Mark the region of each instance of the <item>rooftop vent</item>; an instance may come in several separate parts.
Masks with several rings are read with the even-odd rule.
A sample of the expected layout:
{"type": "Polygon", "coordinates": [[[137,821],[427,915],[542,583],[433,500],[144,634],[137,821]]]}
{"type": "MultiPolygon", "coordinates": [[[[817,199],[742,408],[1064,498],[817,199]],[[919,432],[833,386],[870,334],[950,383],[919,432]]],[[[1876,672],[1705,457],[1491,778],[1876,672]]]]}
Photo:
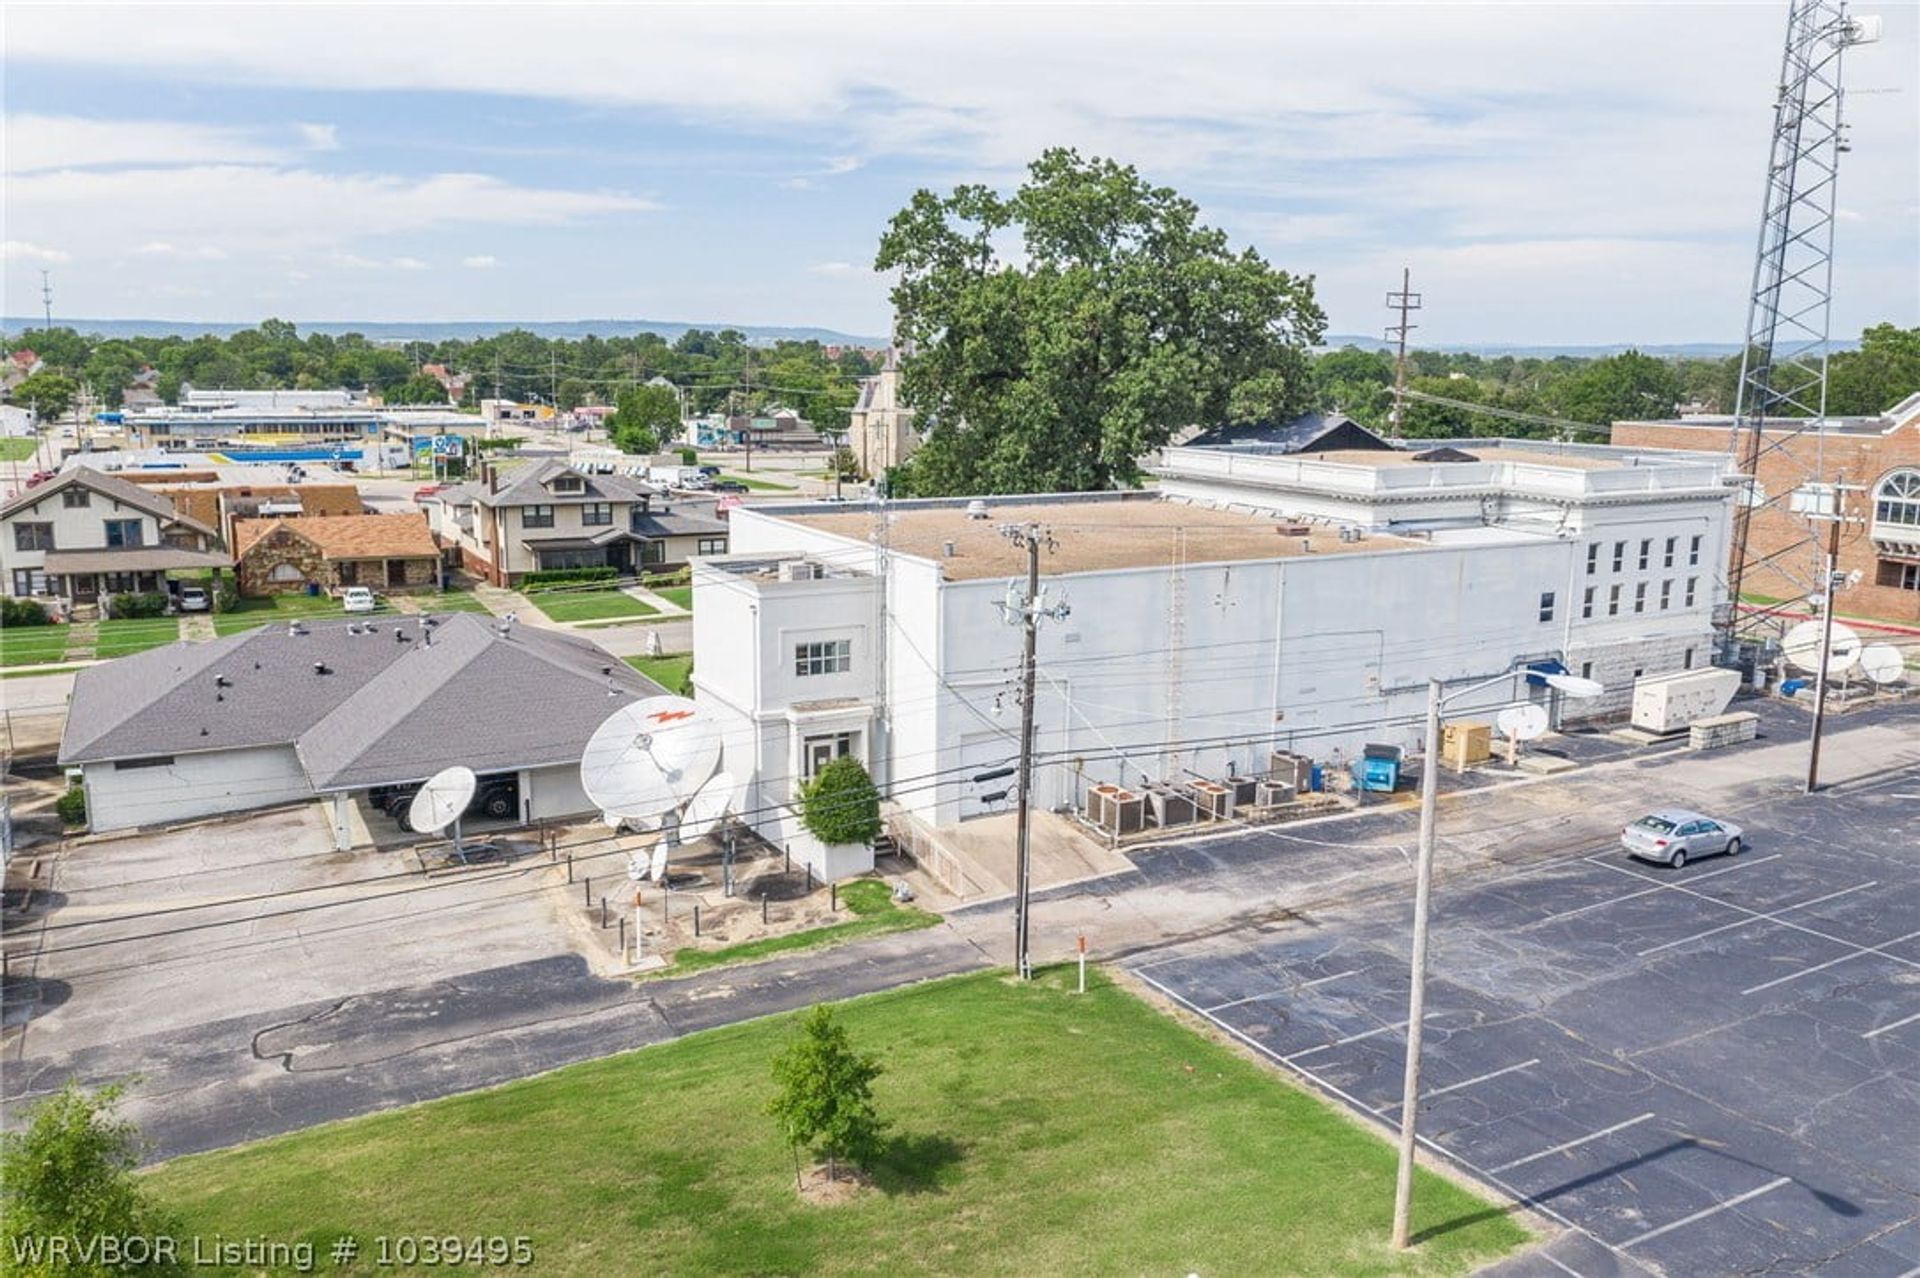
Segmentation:
{"type": "Polygon", "coordinates": [[[216,688],[226,688],[232,686],[231,680],[223,675],[216,674],[214,681],[216,688]]]}
{"type": "Polygon", "coordinates": [[[954,541],[948,540],[943,543],[943,550],[946,558],[952,558],[956,556],[957,552],[957,545],[954,541]]]}
{"type": "Polygon", "coordinates": [[[966,517],[970,519],[983,520],[989,518],[989,505],[983,500],[975,499],[968,502],[966,509],[966,517]]]}
{"type": "Polygon", "coordinates": [[[317,661],[313,663],[314,673],[318,676],[324,676],[332,673],[332,669],[323,662],[317,661]]]}
{"type": "Polygon", "coordinates": [[[819,579],[823,574],[821,565],[807,560],[783,561],[779,566],[778,579],[783,582],[809,581],[819,579]]]}

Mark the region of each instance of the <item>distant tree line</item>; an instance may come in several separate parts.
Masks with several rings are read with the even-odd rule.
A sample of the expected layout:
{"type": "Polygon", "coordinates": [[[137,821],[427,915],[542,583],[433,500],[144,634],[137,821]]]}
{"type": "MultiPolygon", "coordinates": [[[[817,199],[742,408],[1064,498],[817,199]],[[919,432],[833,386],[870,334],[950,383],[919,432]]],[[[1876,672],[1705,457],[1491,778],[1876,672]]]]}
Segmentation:
{"type": "MultiPolygon", "coordinates": [[[[623,393],[661,376],[682,390],[688,412],[755,412],[777,405],[790,407],[826,430],[842,429],[857,394],[857,379],[875,372],[875,363],[859,350],[841,350],[832,358],[818,341],[788,341],[753,346],[738,330],[689,330],[672,343],[653,333],[618,338],[550,339],[519,329],[480,339],[378,344],[359,334],[302,333],[289,321],[272,319],[227,337],[101,338],[59,326],[4,335],[7,349],[31,348],[47,366],[37,377],[59,379],[41,385],[56,399],[70,399],[85,387],[99,405],[119,407],[127,387],[144,366],[158,371],[156,391],[164,402],[176,403],[183,383],[202,389],[352,389],[376,393],[391,403],[445,403],[446,390],[422,369],[437,364],[467,380],[462,402],[471,408],[483,397],[549,403],[565,410],[592,403],[615,405],[623,393]]],[[[27,402],[16,386],[13,401],[27,402]]]]}

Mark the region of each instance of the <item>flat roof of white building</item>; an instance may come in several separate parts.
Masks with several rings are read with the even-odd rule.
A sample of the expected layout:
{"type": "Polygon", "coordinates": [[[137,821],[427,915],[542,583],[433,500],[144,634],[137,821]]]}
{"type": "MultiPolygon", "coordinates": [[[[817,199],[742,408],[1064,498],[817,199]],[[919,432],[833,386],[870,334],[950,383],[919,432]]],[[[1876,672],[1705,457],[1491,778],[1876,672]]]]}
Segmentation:
{"type": "MultiPolygon", "coordinates": [[[[1116,494],[1070,501],[995,499],[985,520],[968,517],[965,500],[938,504],[907,503],[890,506],[889,550],[939,562],[948,581],[1006,577],[1026,571],[1026,551],[999,531],[1004,525],[1038,523],[1052,535],[1054,546],[1042,552],[1041,571],[1048,575],[1157,566],[1175,563],[1269,560],[1309,555],[1389,551],[1427,545],[1426,541],[1376,534],[1346,541],[1337,527],[1163,499],[1155,494],[1116,494]]],[[[867,543],[875,521],[871,511],[814,513],[788,509],[770,512],[785,521],[867,543]]]]}

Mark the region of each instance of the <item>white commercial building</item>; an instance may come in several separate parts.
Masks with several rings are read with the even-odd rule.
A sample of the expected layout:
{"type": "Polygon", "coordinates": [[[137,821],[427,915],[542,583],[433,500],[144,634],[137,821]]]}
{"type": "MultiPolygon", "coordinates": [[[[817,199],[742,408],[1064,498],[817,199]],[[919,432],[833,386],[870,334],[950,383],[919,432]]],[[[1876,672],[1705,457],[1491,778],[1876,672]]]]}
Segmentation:
{"type": "Polygon", "coordinates": [[[695,563],[695,688],[726,726],[728,770],[754,779],[742,807],[768,837],[793,837],[793,786],[839,753],[860,757],[892,799],[925,821],[943,825],[995,807],[1007,779],[977,780],[1018,755],[1020,630],[1003,619],[1003,605],[1024,593],[1025,551],[1002,533],[1005,526],[1039,524],[1049,540],[1040,560],[1047,605],[1071,610],[1039,628],[1035,801],[1053,808],[1079,804],[1089,785],[1265,773],[1273,750],[1290,750],[1341,767],[1371,743],[1416,747],[1431,676],[1460,685],[1519,669],[1512,683],[1452,703],[1453,716],[1486,718],[1497,705],[1530,698],[1559,720],[1624,713],[1636,677],[1708,664],[1727,542],[1731,472],[1720,458],[1481,439],[1419,453],[1385,446],[1296,452],[1257,447],[1166,449],[1157,492],[901,502],[850,509],[816,505],[742,506],[731,512],[732,554],[695,563]],[[1569,702],[1523,673],[1526,666],[1584,674],[1608,687],[1600,700],[1569,702]]]}

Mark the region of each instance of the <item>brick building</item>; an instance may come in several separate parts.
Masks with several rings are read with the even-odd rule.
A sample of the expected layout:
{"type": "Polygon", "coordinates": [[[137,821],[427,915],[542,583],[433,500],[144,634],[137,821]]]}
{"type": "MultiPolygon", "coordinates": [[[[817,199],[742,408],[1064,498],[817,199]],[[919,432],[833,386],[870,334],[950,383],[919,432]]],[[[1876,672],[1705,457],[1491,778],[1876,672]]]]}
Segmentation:
{"type": "MultiPolygon", "coordinates": [[[[1836,610],[1840,615],[1902,625],[1920,624],[1920,393],[1877,417],[1834,418],[1820,431],[1767,430],[1758,469],[1756,499],[1765,503],[1754,511],[1749,529],[1750,560],[1775,554],[1781,562],[1747,569],[1742,594],[1780,599],[1803,595],[1815,580],[1813,550],[1798,555],[1792,547],[1807,540],[1807,521],[1792,511],[1788,493],[1806,483],[1841,475],[1848,489],[1843,502],[1844,513],[1860,520],[1843,526],[1839,570],[1860,573],[1857,583],[1844,590],[1836,610]]],[[[1725,455],[1735,449],[1734,424],[1727,416],[1665,421],[1622,421],[1611,428],[1614,445],[1681,449],[1725,455]]]]}
{"type": "Polygon", "coordinates": [[[284,519],[242,519],[234,522],[234,546],[239,593],[254,596],[304,592],[313,584],[329,593],[348,586],[366,586],[382,592],[414,592],[438,589],[439,552],[422,514],[410,513],[339,516],[312,516],[284,519]]]}

